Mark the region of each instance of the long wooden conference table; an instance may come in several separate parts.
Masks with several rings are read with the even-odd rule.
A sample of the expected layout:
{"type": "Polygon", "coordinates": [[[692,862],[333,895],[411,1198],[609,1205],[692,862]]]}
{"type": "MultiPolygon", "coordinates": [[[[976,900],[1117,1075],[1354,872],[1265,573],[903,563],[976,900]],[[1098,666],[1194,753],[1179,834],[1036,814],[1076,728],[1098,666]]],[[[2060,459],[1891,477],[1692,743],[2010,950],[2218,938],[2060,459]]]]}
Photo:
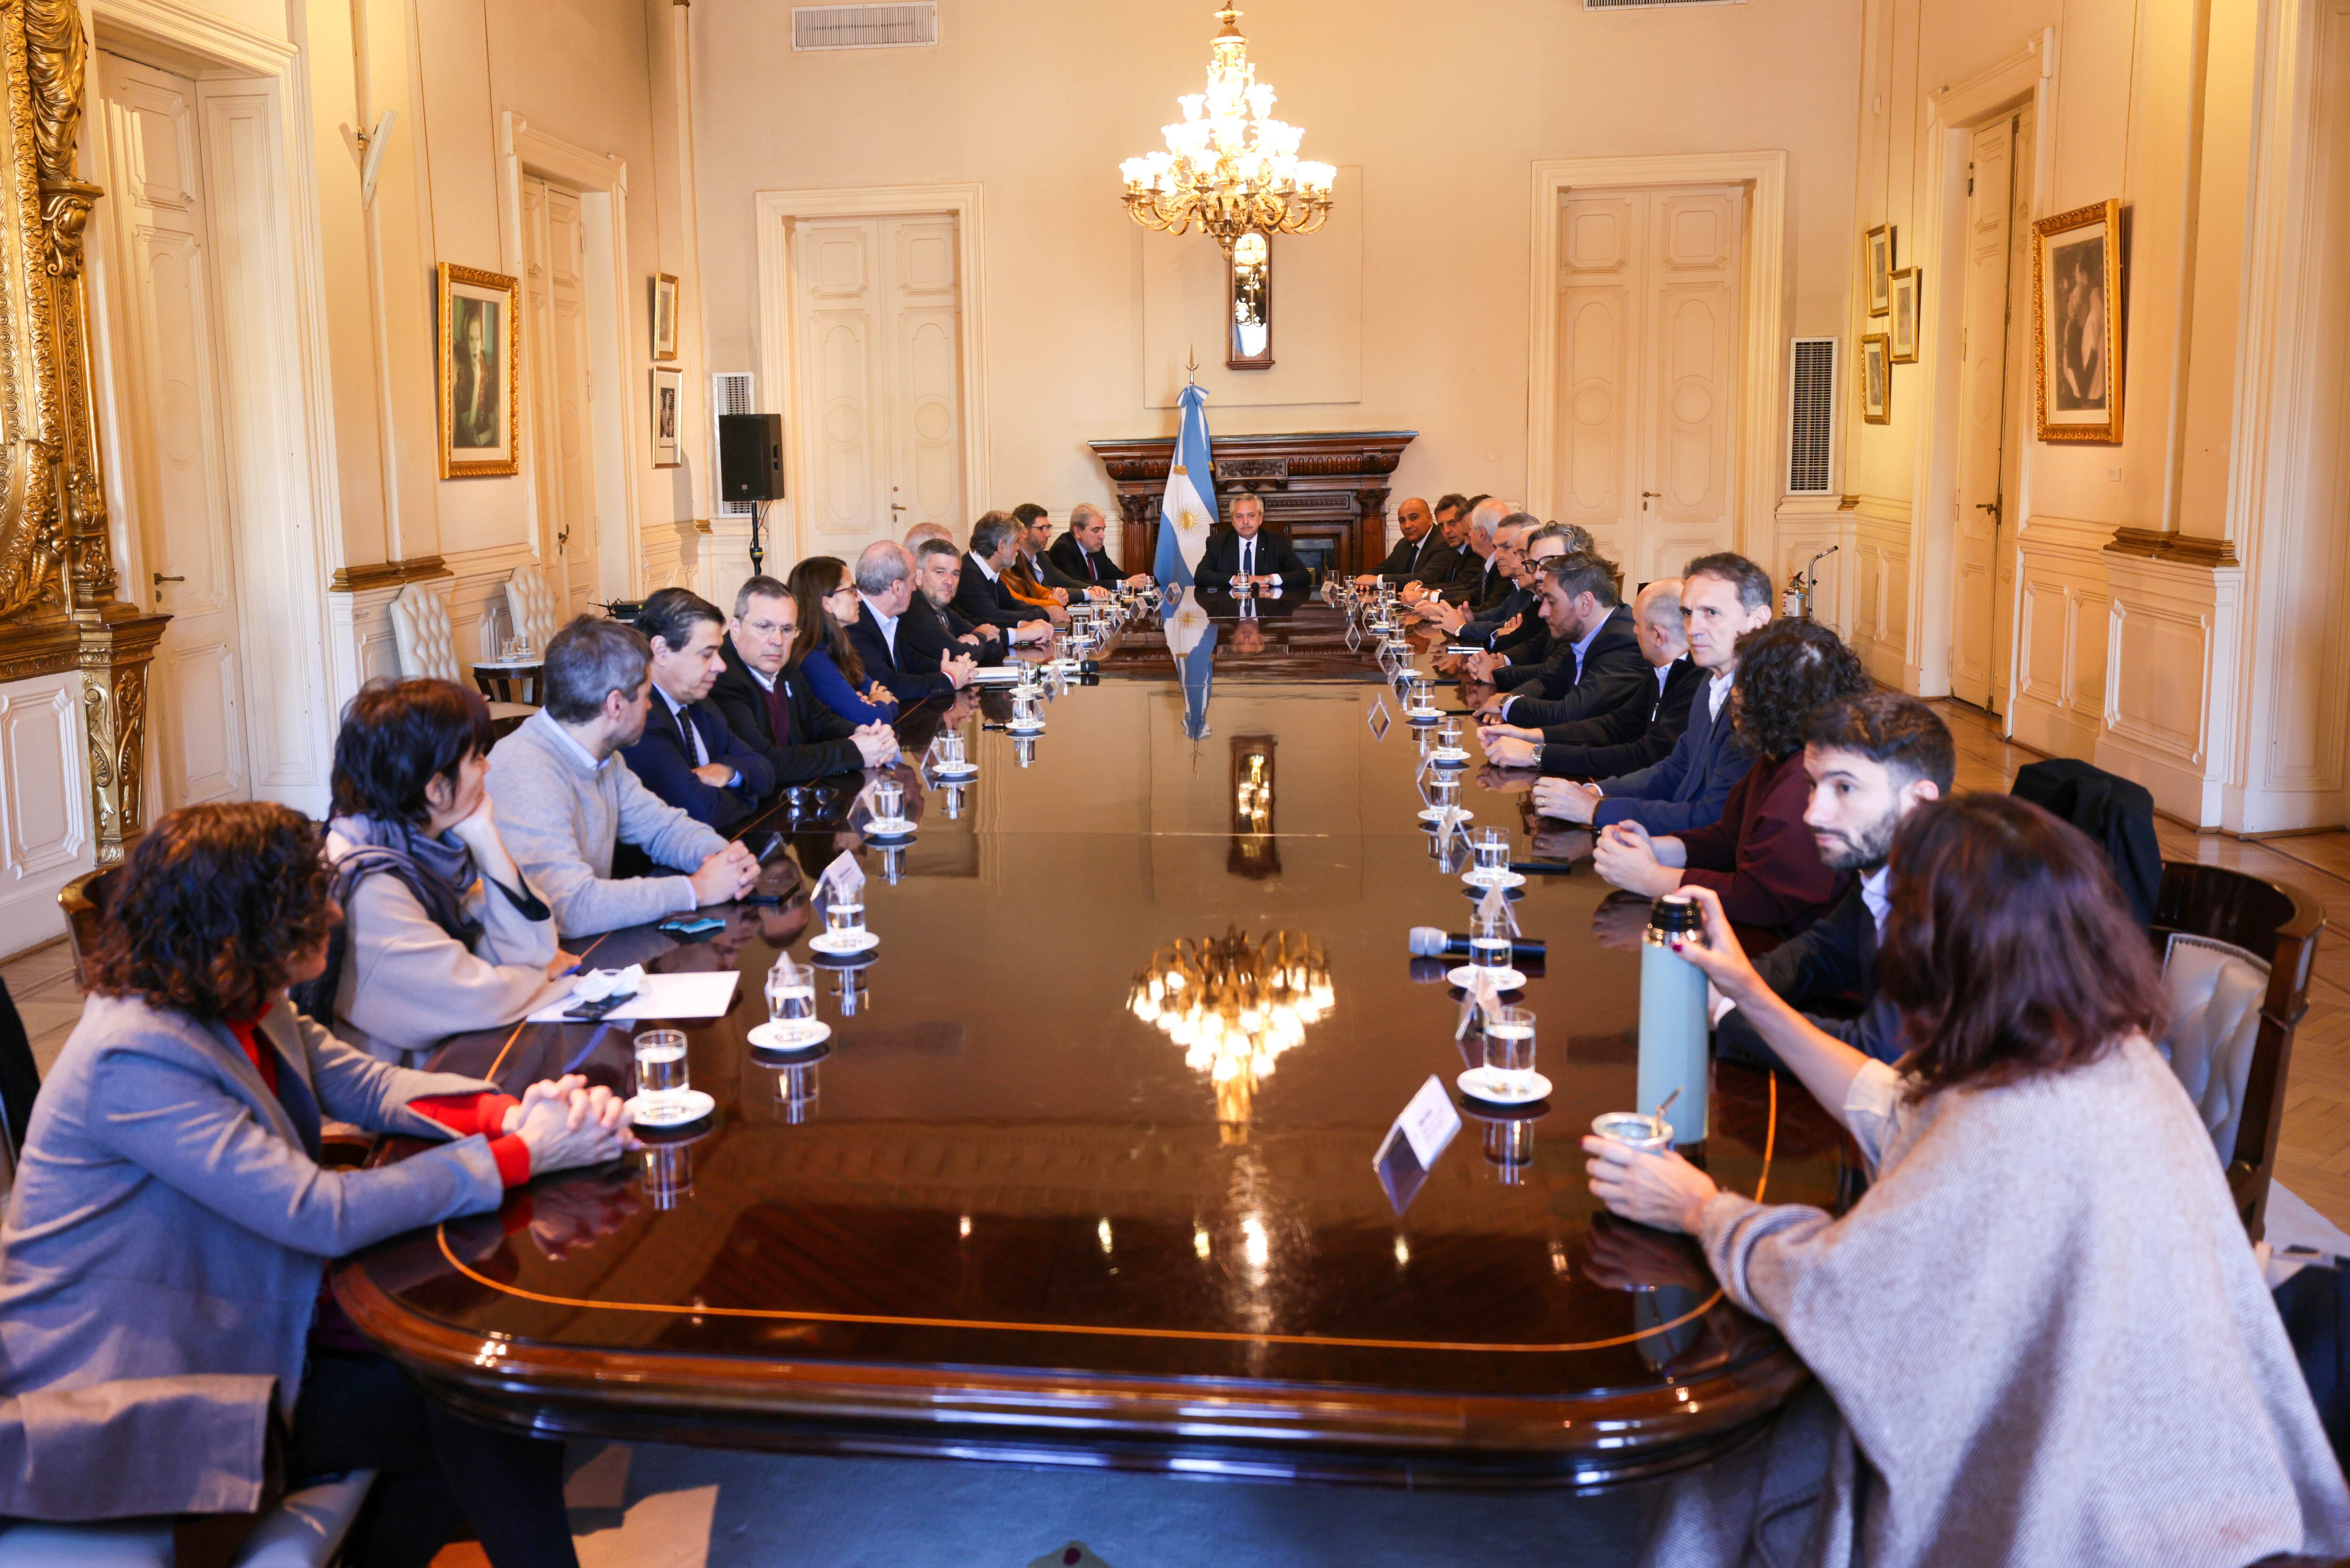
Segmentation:
{"type": "MultiPolygon", "coordinates": [[[[1632,1106],[1643,905],[1611,898],[1588,867],[1530,877],[1516,909],[1549,952],[1527,984],[1551,1098],[1515,1115],[1480,1110],[1452,1087],[1478,1042],[1455,1043],[1459,994],[1405,946],[1410,926],[1467,929],[1465,885],[1419,822],[1419,743],[1366,643],[1319,600],[1263,602],[1244,619],[1211,597],[1211,620],[1143,618],[1103,651],[1098,678],[1054,697],[1041,738],[1014,742],[997,691],[901,723],[910,758],[945,723],[965,732],[978,774],[951,789],[901,767],[920,826],[910,846],[884,854],[847,826],[858,777],[793,794],[751,827],[779,903],[734,909],[723,931],[692,943],[635,929],[598,940],[588,962],[740,971],[733,1012],[688,1025],[691,1082],[718,1101],[710,1124],[612,1168],[543,1179],[491,1213],[394,1240],[338,1267],[334,1286],[348,1314],[443,1399],[475,1415],[546,1431],[742,1447],[957,1457],[1417,1485],[1591,1486],[1704,1462],[1774,1409],[1808,1375],[1773,1330],[1725,1303],[1692,1243],[1605,1217],[1586,1190],[1577,1140],[1596,1114],[1632,1106]],[[866,868],[869,963],[819,971],[829,1051],[810,1065],[763,1063],[746,1044],[776,953],[807,956],[807,884],[844,848],[866,868]],[[1389,1125],[1432,1075],[1463,1112],[1463,1127],[1401,1210],[1372,1163],[1389,1125]],[[1219,1024],[1186,1025],[1139,1000],[1178,970],[1222,997],[1219,1024]]],[[[1846,1143],[1797,1084],[1719,1064],[1708,1166],[1734,1189],[1836,1208],[1855,1181],[1846,1143]]],[[[436,1064],[519,1087],[568,1069],[629,1089],[635,1023],[534,1025],[451,1041],[436,1064]]],[[[1522,784],[1469,769],[1462,796],[1477,825],[1510,827],[1516,858],[1573,856],[1578,845],[1530,838],[1522,784]]]]}

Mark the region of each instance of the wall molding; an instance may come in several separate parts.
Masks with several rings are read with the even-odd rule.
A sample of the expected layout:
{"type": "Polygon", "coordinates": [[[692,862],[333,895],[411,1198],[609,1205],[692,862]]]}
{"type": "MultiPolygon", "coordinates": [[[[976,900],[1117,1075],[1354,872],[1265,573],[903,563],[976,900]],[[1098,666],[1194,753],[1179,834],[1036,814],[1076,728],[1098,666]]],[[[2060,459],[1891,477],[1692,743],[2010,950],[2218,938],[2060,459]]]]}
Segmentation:
{"type": "Polygon", "coordinates": [[[252,28],[205,8],[172,0],[90,0],[87,7],[93,22],[139,40],[188,52],[231,74],[271,78],[289,76],[300,52],[296,44],[252,28]]]}
{"type": "Polygon", "coordinates": [[[2244,574],[2241,568],[2209,568],[2170,559],[2107,552],[2101,552],[2112,594],[2108,623],[2104,728],[2092,760],[2099,766],[2145,784],[2161,809],[2197,828],[2218,826],[2236,733],[2235,650],[2240,642],[2244,574]]]}
{"type": "Polygon", "coordinates": [[[1532,166],[1532,273],[1529,328],[1527,497],[1539,511],[1555,492],[1559,460],[1555,438],[1560,198],[1569,191],[1640,186],[1742,183],[1748,188],[1746,264],[1742,278],[1740,409],[1732,524],[1734,547],[1750,554],[1762,551],[1783,493],[1779,465],[1786,362],[1784,322],[1786,151],[1769,150],[1744,152],[1628,155],[1535,161],[1532,166]]]}
{"type": "MultiPolygon", "coordinates": [[[[983,198],[979,183],[764,190],[754,193],[760,375],[770,410],[785,416],[787,471],[798,494],[812,463],[800,418],[795,416],[796,350],[795,337],[796,279],[789,242],[789,226],[795,219],[947,213],[956,218],[961,373],[963,391],[963,493],[975,517],[991,494],[983,198]]],[[[794,555],[805,553],[798,507],[786,499],[794,555]]]]}
{"type": "Polygon", "coordinates": [[[438,578],[454,575],[441,556],[436,555],[404,560],[338,568],[330,581],[330,592],[337,594],[359,593],[382,587],[394,587],[414,581],[438,578]]]}
{"type": "Polygon", "coordinates": [[[2106,698],[2112,597],[2104,553],[2116,533],[2111,525],[2044,514],[2026,516],[2017,536],[2017,603],[2013,636],[2014,672],[2005,715],[2009,732],[2019,741],[2050,754],[2087,760],[2094,755],[2103,732],[2106,698]]]}
{"type": "Polygon", "coordinates": [[[2115,554],[2173,561],[2206,568],[2229,567],[2240,565],[2231,540],[2125,526],[2113,530],[2113,539],[2103,547],[2115,554]]]}

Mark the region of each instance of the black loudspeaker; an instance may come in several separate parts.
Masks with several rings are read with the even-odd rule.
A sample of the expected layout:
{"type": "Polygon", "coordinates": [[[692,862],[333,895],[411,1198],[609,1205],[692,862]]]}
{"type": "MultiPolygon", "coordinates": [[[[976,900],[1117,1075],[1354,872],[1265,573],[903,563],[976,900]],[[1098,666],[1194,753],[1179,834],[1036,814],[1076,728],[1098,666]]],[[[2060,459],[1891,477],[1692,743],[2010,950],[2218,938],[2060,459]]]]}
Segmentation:
{"type": "Polygon", "coordinates": [[[721,414],[719,421],[719,452],[721,471],[721,499],[730,503],[762,503],[784,498],[783,435],[780,414],[721,414]]]}

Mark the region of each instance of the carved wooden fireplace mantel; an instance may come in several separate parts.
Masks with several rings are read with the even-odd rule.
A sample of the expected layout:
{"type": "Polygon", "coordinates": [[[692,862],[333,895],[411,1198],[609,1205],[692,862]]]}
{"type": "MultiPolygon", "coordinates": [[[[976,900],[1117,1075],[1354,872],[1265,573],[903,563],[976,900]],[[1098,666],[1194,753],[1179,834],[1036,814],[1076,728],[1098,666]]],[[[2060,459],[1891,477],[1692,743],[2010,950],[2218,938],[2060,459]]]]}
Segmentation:
{"type": "MultiPolygon", "coordinates": [[[[1219,521],[1228,524],[1232,499],[1246,492],[1263,498],[1267,525],[1283,532],[1309,563],[1350,575],[1368,570],[1386,554],[1385,522],[1390,479],[1416,431],[1220,436],[1211,439],[1219,521]]],[[[1117,487],[1123,521],[1119,562],[1128,571],[1148,571],[1154,558],[1161,501],[1172,458],[1172,436],[1089,442],[1117,487]]]]}

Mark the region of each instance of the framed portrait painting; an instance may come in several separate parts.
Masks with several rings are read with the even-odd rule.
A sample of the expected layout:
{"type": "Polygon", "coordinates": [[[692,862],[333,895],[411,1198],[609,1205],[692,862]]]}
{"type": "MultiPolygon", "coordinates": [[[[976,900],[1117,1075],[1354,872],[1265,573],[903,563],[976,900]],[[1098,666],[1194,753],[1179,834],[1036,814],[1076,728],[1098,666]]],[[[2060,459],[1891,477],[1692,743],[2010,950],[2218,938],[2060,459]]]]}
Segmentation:
{"type": "Polygon", "coordinates": [[[1896,229],[1891,225],[1879,225],[1866,231],[1865,234],[1867,302],[1867,314],[1874,316],[1887,315],[1889,309],[1890,277],[1895,261],[1896,229]]]}
{"type": "Polygon", "coordinates": [[[681,461],[680,434],[681,417],[681,372],[676,369],[654,369],[651,373],[651,416],[653,466],[662,468],[681,466],[681,461]]]}
{"type": "Polygon", "coordinates": [[[663,361],[677,358],[679,280],[673,275],[659,274],[652,278],[650,309],[651,333],[651,358],[663,361]]]}
{"type": "Polygon", "coordinates": [[[443,262],[438,265],[441,474],[442,478],[507,476],[518,473],[519,361],[521,340],[518,279],[443,262]]]}
{"type": "Polygon", "coordinates": [[[1863,418],[1866,422],[1878,424],[1889,423],[1891,350],[1889,334],[1875,333],[1861,337],[1861,369],[1860,382],[1863,418]]]}
{"type": "Polygon", "coordinates": [[[1893,363],[1915,363],[1918,358],[1918,331],[1920,289],[1918,269],[1911,267],[1894,271],[1889,277],[1889,326],[1890,355],[1893,363]]]}
{"type": "Polygon", "coordinates": [[[2123,431],[2123,276],[2121,203],[2112,199],[2038,221],[2034,225],[2033,252],[2034,379],[2037,432],[2039,440],[2118,442],[2123,431]]]}

